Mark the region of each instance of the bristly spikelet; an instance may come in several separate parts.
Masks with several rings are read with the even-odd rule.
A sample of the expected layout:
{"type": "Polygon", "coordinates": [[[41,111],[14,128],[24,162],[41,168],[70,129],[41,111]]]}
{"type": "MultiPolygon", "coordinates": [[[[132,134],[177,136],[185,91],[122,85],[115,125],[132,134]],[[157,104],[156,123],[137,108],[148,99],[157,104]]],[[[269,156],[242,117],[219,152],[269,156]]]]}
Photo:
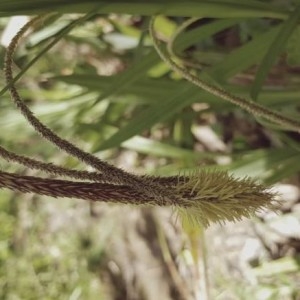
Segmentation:
{"type": "Polygon", "coordinates": [[[248,218],[265,209],[276,209],[275,195],[265,186],[256,182],[249,178],[237,179],[225,172],[221,171],[198,171],[186,177],[184,181],[177,185],[176,190],[180,194],[183,201],[177,208],[184,221],[188,221],[193,225],[197,225],[202,224],[205,228],[214,222],[223,223],[226,221],[239,221],[244,217],[248,218]]]}

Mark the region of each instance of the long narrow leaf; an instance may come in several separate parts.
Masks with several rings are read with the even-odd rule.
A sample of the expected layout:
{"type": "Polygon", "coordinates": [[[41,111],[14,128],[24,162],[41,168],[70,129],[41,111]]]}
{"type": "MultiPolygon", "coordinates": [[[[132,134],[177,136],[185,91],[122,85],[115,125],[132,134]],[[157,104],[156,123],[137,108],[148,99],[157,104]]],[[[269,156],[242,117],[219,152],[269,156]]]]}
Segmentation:
{"type": "Polygon", "coordinates": [[[253,99],[257,99],[257,97],[260,91],[264,81],[270,69],[277,57],[284,48],[288,39],[296,27],[299,21],[300,15],[300,5],[295,9],[295,10],[290,16],[284,23],[273,42],[271,44],[257,72],[255,80],[251,91],[251,95],[253,99]]]}
{"type": "Polygon", "coordinates": [[[37,61],[47,52],[55,45],[68,33],[75,27],[81,24],[91,17],[95,12],[96,11],[91,11],[93,12],[90,12],[86,15],[76,20],[71,22],[61,30],[59,34],[57,34],[57,35],[53,41],[52,41],[39,52],[22,70],[16,75],[12,81],[3,88],[0,92],[0,96],[4,94],[12,84],[13,84],[23,76],[33,64],[37,61]]]}
{"type": "Polygon", "coordinates": [[[0,16],[4,16],[48,13],[54,11],[62,13],[85,13],[94,8],[95,4],[102,5],[100,12],[105,14],[110,13],[120,13],[144,15],[148,15],[161,14],[177,16],[188,16],[220,18],[258,17],[266,17],[284,19],[288,15],[281,7],[273,7],[268,4],[253,0],[241,1],[234,0],[204,1],[194,1],[188,0],[184,1],[178,0],[157,0],[147,1],[133,0],[129,2],[122,0],[88,0],[90,1],[75,0],[71,1],[67,0],[22,0],[11,0],[9,1],[1,1],[0,6],[0,16]]]}
{"type": "Polygon", "coordinates": [[[112,81],[110,86],[105,90],[103,92],[100,97],[95,103],[95,104],[101,100],[111,96],[119,92],[127,86],[127,85],[132,84],[142,76],[152,67],[160,61],[159,57],[155,51],[151,51],[151,52],[144,56],[137,62],[128,69],[120,74],[114,77],[112,81]]]}
{"type": "Polygon", "coordinates": [[[175,39],[173,44],[173,48],[176,53],[179,53],[202,40],[211,36],[214,34],[234,25],[241,21],[241,19],[223,19],[221,20],[216,20],[212,22],[180,34],[175,39]]]}
{"type": "Polygon", "coordinates": [[[277,25],[272,27],[271,29],[264,33],[258,36],[253,40],[233,51],[224,58],[223,61],[207,70],[208,74],[217,80],[222,81],[229,77],[233,76],[242,71],[250,67],[254,64],[258,62],[265,54],[273,38],[278,34],[281,25],[277,25]]]}
{"type": "MultiPolygon", "coordinates": [[[[180,84],[172,80],[166,78],[154,79],[142,77],[133,84],[129,84],[125,86],[118,92],[114,95],[136,95],[136,102],[154,104],[171,97],[172,93],[184,89],[188,86],[196,91],[197,89],[192,86],[186,81],[180,81],[180,84]]],[[[112,85],[115,79],[113,77],[85,74],[71,74],[73,75],[61,76],[57,76],[50,78],[53,80],[57,80],[72,84],[78,85],[93,91],[101,93],[112,85]]],[[[289,105],[295,105],[299,103],[300,95],[300,91],[293,88],[291,89],[262,91],[261,96],[261,103],[267,106],[278,107],[289,105]]],[[[198,88],[198,92],[199,99],[204,99],[205,102],[215,106],[215,108],[224,106],[233,107],[229,104],[225,104],[216,97],[203,91],[198,88]]],[[[249,94],[249,90],[245,87],[235,87],[224,85],[224,87],[241,96],[245,97],[249,94]]],[[[226,68],[223,72],[229,72],[230,70],[226,68]]],[[[116,97],[115,101],[119,101],[120,97],[116,97]]]]}
{"type": "Polygon", "coordinates": [[[151,127],[158,122],[165,120],[184,107],[196,101],[198,97],[194,90],[187,86],[186,88],[182,89],[180,93],[177,93],[168,99],[166,99],[159,104],[151,106],[144,110],[141,114],[137,116],[115,134],[107,140],[102,144],[101,149],[102,150],[113,147],[119,146],[121,143],[135,135],[140,133],[144,130],[151,127]]]}

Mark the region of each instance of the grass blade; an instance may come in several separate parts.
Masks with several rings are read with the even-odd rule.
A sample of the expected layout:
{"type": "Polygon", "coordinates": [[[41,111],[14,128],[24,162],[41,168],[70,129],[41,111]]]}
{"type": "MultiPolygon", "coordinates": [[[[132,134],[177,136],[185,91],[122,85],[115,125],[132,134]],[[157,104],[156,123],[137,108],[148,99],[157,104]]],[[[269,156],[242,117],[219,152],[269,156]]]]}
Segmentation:
{"type": "Polygon", "coordinates": [[[223,81],[227,78],[233,76],[242,71],[250,67],[261,59],[266,52],[272,40],[279,32],[280,26],[273,26],[270,30],[258,36],[253,40],[233,51],[224,58],[223,61],[207,70],[208,74],[218,81],[223,81]]]}
{"type": "Polygon", "coordinates": [[[260,91],[264,81],[277,56],[278,56],[285,46],[288,39],[296,27],[299,21],[300,15],[300,5],[295,9],[295,10],[285,22],[282,26],[275,39],[271,44],[263,60],[258,69],[254,83],[251,91],[251,95],[253,99],[257,99],[257,97],[260,91]]]}
{"type": "Polygon", "coordinates": [[[93,9],[95,5],[101,5],[100,12],[104,14],[113,13],[121,13],[143,15],[149,15],[161,14],[177,16],[187,16],[219,18],[264,17],[284,19],[288,16],[288,12],[281,8],[257,1],[251,0],[244,1],[230,0],[208,1],[194,1],[188,0],[184,1],[178,0],[166,0],[162,1],[158,0],[146,1],[134,0],[130,1],[118,0],[88,0],[90,1],[74,0],[71,2],[68,0],[12,0],[10,1],[1,1],[0,6],[0,16],[25,15],[29,15],[47,13],[55,11],[62,13],[85,13],[93,9]]]}
{"type": "Polygon", "coordinates": [[[101,150],[107,149],[113,147],[119,146],[121,143],[135,135],[140,133],[144,130],[152,126],[157,123],[165,120],[184,107],[194,102],[198,97],[197,93],[193,90],[190,89],[190,86],[188,86],[181,90],[182,91],[173,95],[173,96],[157,105],[153,105],[147,108],[116,133],[103,143],[101,147],[101,150]]]}

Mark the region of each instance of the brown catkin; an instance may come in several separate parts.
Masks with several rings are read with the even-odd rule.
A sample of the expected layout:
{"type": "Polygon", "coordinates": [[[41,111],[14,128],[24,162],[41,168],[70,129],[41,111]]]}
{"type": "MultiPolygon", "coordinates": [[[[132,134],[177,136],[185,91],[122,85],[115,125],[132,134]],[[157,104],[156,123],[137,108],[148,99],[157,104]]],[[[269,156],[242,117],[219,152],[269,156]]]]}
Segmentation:
{"type": "Polygon", "coordinates": [[[159,201],[155,198],[149,198],[143,193],[141,193],[128,186],[123,186],[104,183],[73,181],[43,178],[31,176],[25,176],[4,172],[0,172],[0,187],[24,193],[32,193],[54,197],[56,198],[61,197],[74,198],[86,200],[107,202],[112,203],[130,204],[139,205],[145,204],[166,206],[171,204],[167,201],[165,202],[159,201]]]}

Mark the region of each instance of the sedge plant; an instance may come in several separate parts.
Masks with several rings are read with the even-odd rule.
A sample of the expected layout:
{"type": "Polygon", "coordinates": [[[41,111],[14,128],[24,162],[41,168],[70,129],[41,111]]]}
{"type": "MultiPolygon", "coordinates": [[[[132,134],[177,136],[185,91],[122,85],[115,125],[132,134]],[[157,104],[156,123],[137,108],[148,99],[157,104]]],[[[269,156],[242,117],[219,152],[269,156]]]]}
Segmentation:
{"type": "MultiPolygon", "coordinates": [[[[90,153],[83,151],[73,143],[59,136],[37,118],[24,102],[16,89],[12,69],[13,56],[19,42],[27,30],[40,21],[42,17],[36,17],[23,26],[13,39],[7,49],[4,70],[7,86],[13,102],[29,123],[42,137],[52,143],[59,149],[76,158],[87,165],[93,167],[94,172],[72,170],[64,167],[44,162],[14,153],[0,146],[0,156],[7,161],[20,164],[30,169],[36,169],[65,179],[46,178],[27,176],[0,171],[0,187],[24,193],[32,193],[54,197],[76,198],[91,201],[137,205],[146,205],[172,207],[193,225],[207,227],[213,222],[237,221],[244,217],[250,217],[263,209],[276,209],[275,196],[268,187],[249,178],[235,178],[226,172],[215,170],[210,172],[203,169],[188,174],[169,177],[147,176],[142,176],[130,173],[109,164],[90,153]]],[[[162,53],[154,31],[154,18],[151,23],[150,30],[156,48],[161,57],[168,62],[175,71],[180,71],[185,78],[197,84],[198,80],[195,76],[190,74],[176,64],[162,53]]],[[[277,120],[282,124],[298,130],[298,123],[292,121],[275,113],[266,112],[273,122],[277,120]]],[[[264,116],[265,109],[258,107],[248,110],[249,102],[242,106],[251,113],[264,116]]],[[[210,87],[209,91],[216,93],[221,97],[237,99],[222,91],[210,87]]],[[[238,100],[236,104],[246,103],[244,101],[238,100]]]]}

